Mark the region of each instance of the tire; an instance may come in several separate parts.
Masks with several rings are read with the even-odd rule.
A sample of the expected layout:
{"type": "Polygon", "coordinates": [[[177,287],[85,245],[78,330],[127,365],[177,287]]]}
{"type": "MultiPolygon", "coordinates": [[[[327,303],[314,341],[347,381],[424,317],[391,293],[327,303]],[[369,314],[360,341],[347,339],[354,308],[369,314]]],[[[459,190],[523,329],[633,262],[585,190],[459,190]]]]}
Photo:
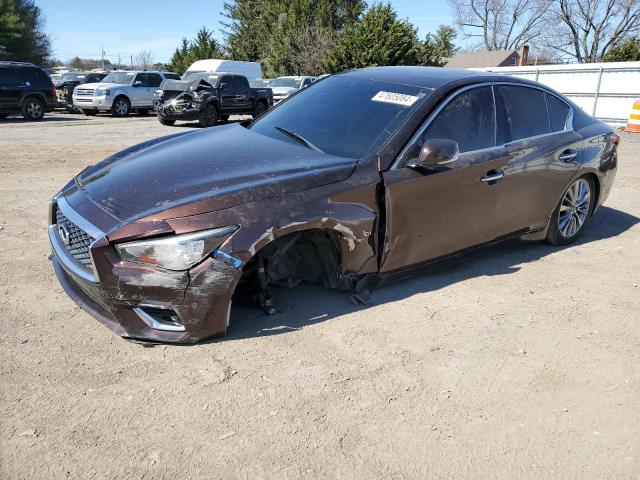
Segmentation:
{"type": "Polygon", "coordinates": [[[252,115],[254,119],[258,117],[264,113],[267,109],[267,107],[265,103],[261,101],[256,104],[253,115],[252,115]]]}
{"type": "Polygon", "coordinates": [[[583,176],[573,181],[565,191],[551,218],[546,238],[547,242],[554,245],[565,245],[574,242],[583,232],[592,215],[595,206],[596,196],[595,186],[593,180],[590,176],[583,176]]]}
{"type": "Polygon", "coordinates": [[[99,110],[95,110],[81,109],[81,112],[86,116],[93,116],[97,115],[98,111],[99,110]]]}
{"type": "Polygon", "coordinates": [[[217,123],[218,119],[218,112],[217,108],[214,104],[210,103],[204,106],[204,108],[200,115],[199,119],[199,123],[201,127],[209,127],[213,126],[217,123]]]}
{"type": "Polygon", "coordinates": [[[27,120],[34,121],[39,121],[43,119],[45,112],[45,106],[43,102],[37,98],[33,97],[28,97],[23,101],[22,108],[22,113],[23,117],[27,120]]]}
{"type": "Polygon", "coordinates": [[[121,117],[121,118],[129,116],[131,109],[131,105],[129,100],[125,96],[121,96],[114,99],[112,106],[112,115],[115,117],[121,117]]]}
{"type": "Polygon", "coordinates": [[[158,119],[160,124],[167,126],[172,126],[175,124],[175,120],[167,119],[166,119],[160,115],[158,115],[158,119]]]}

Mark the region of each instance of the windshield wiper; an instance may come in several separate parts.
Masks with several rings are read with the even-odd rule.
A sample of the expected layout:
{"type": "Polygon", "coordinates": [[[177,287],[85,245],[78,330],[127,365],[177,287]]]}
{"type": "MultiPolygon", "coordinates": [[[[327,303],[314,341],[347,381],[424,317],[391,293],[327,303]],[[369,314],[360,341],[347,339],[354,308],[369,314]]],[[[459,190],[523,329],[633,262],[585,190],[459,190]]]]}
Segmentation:
{"type": "Polygon", "coordinates": [[[278,126],[273,127],[280,132],[294,139],[305,146],[320,153],[324,153],[325,152],[296,132],[290,131],[278,126]]]}

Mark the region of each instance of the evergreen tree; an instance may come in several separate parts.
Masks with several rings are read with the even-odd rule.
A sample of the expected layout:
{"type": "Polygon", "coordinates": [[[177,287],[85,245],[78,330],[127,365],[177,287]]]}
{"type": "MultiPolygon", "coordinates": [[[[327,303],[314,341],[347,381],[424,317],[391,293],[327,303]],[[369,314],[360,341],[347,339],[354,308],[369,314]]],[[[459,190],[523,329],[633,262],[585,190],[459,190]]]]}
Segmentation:
{"type": "Polygon", "coordinates": [[[453,44],[457,34],[454,28],[450,26],[441,25],[435,34],[428,34],[421,46],[419,57],[419,64],[427,66],[443,66],[444,62],[443,59],[453,57],[458,48],[453,44]]]}
{"type": "Polygon", "coordinates": [[[224,54],[219,43],[213,36],[213,32],[203,26],[197,33],[196,38],[190,41],[183,37],[180,45],[173,54],[169,66],[170,70],[180,74],[184,73],[192,63],[198,60],[213,58],[223,58],[224,54]]]}
{"type": "Polygon", "coordinates": [[[50,42],[43,30],[44,22],[40,8],[36,6],[32,0],[0,0],[0,60],[8,60],[32,62],[39,65],[46,65],[51,53],[50,42]]]}
{"type": "Polygon", "coordinates": [[[373,4],[363,16],[361,21],[347,28],[331,51],[327,59],[327,66],[330,71],[336,72],[348,69],[387,65],[417,65],[420,60],[422,46],[418,40],[415,28],[408,21],[399,20],[396,13],[391,5],[387,4],[373,4]]]}
{"type": "Polygon", "coordinates": [[[617,46],[610,49],[610,50],[602,59],[602,61],[607,62],[640,61],[640,36],[635,38],[631,38],[617,46]]]}

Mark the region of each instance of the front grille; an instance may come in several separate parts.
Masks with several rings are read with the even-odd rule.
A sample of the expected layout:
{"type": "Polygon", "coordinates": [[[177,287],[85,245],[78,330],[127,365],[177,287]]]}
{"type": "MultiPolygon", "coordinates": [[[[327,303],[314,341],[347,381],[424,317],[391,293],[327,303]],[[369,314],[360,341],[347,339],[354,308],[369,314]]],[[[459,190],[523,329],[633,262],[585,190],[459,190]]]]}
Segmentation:
{"type": "MultiPolygon", "coordinates": [[[[90,251],[90,245],[96,240],[73,223],[62,213],[60,209],[56,209],[56,223],[57,227],[64,226],[69,233],[69,244],[65,246],[70,256],[74,259],[77,264],[90,272],[93,272],[90,251]]],[[[58,235],[60,236],[59,230],[58,235]]]]}
{"type": "Polygon", "coordinates": [[[78,88],[76,88],[75,91],[76,95],[79,96],[93,96],[94,94],[94,89],[78,88]]]}

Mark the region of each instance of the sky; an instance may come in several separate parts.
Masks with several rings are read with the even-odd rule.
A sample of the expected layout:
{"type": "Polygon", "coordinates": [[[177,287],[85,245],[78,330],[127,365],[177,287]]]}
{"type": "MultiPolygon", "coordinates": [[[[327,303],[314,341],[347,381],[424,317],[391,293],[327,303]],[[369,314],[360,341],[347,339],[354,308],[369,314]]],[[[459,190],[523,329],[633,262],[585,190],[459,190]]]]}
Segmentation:
{"type": "MultiPolygon", "coordinates": [[[[76,56],[83,58],[101,58],[101,47],[105,52],[105,57],[113,62],[129,62],[130,56],[144,49],[152,52],[155,62],[168,62],[183,36],[192,39],[200,27],[205,26],[213,31],[218,39],[222,40],[221,23],[223,6],[223,0],[182,0],[178,1],[126,0],[110,0],[106,2],[96,2],[84,0],[35,0],[45,15],[46,31],[52,40],[53,56],[62,61],[67,61],[76,56]]],[[[420,38],[437,29],[440,24],[452,24],[451,11],[445,0],[394,0],[390,2],[396,10],[400,18],[407,19],[416,27],[420,38]]]]}

